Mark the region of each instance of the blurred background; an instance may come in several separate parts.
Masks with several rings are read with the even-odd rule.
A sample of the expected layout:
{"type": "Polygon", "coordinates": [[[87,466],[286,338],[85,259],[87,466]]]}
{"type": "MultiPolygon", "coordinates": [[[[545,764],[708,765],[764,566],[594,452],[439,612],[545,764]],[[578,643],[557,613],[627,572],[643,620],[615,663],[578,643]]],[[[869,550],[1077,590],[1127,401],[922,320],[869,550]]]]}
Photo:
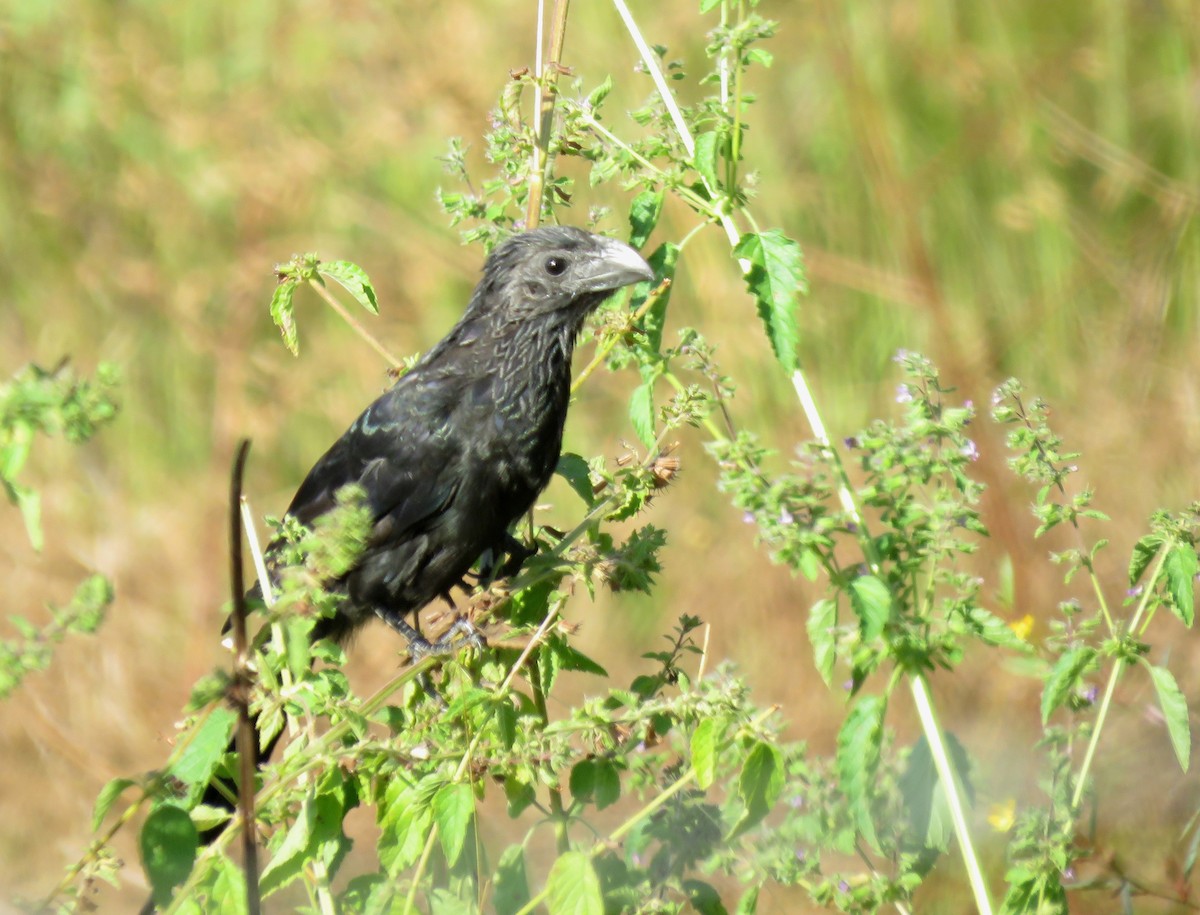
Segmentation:
{"type": "MultiPolygon", "coordinates": [[[[479,272],[481,249],[463,247],[435,204],[448,136],[464,136],[479,174],[483,131],[509,70],[533,64],[536,4],[529,0],[383,3],[358,0],[200,2],[0,0],[0,373],[69,355],[82,373],[109,359],[123,368],[122,414],[83,449],[40,439],[25,479],[45,496],[46,551],[30,550],[16,509],[0,504],[0,559],[5,611],[44,620],[46,602],[65,602],[88,569],[113,577],[118,601],[99,636],[73,640],[0,711],[0,896],[44,894],[87,844],[91,803],[107,779],[160,766],[193,680],[226,659],[216,643],[226,594],[225,511],[228,472],[237,438],[253,437],[248,487],[258,513],[280,513],[308,466],[386,383],[380,361],[312,296],[299,296],[300,358],[286,353],[267,314],[275,264],[302,250],[359,262],[374,280],[383,313],[369,325],[396,352],[429,347],[456,318],[479,272]]],[[[1087,532],[1113,541],[1100,560],[1113,602],[1123,598],[1128,551],[1156,506],[1181,507],[1200,495],[1200,326],[1200,9],[1194,0],[1101,3],[764,0],[760,12],[782,21],[771,70],[754,69],[746,167],[758,170],[757,219],[801,240],[813,288],[802,309],[802,357],[835,440],[894,410],[896,348],[923,350],[985,414],[992,387],[1012,374],[1044,397],[1111,523],[1087,532]]],[[[661,586],[650,599],[622,594],[570,606],[584,647],[620,679],[635,671],[682,611],[712,623],[711,659],[732,659],[816,752],[829,752],[845,706],[817,677],[802,624],[816,592],[770,564],[739,515],[716,490],[700,437],[682,438],[682,475],[645,518],[670,531],[661,586]]],[[[1196,780],[1179,775],[1145,678],[1126,676],[1100,756],[1096,859],[1171,893],[1182,857],[1178,833],[1200,804],[1196,780]]],[[[739,386],[734,415],[787,456],[808,434],[788,382],[776,368],[720,231],[711,228],[686,249],[670,322],[700,327],[739,386]]],[[[932,683],[945,720],[976,758],[981,845],[999,875],[1004,838],[985,821],[989,804],[1037,802],[1038,683],[988,665],[992,654],[932,683]]],[[[983,518],[994,531],[978,563],[990,583],[1012,562],[1016,600],[989,606],[1011,620],[1031,613],[1036,640],[1058,601],[1075,594],[1045,557],[1055,543],[1032,540],[1031,493],[1010,478],[995,427],[978,422],[979,474],[991,486],[983,518]]],[[[573,5],[564,58],[589,89],[611,74],[618,85],[605,110],[618,133],[637,129],[621,115],[651,92],[616,13],[605,3],[573,5]]],[[[589,381],[567,427],[567,449],[616,457],[634,438],[624,406],[638,379],[632,373],[589,381]]],[[[634,3],[643,30],[696,78],[707,69],[702,49],[716,16],[698,17],[696,0],[634,3]]],[[[1169,664],[1194,705],[1200,691],[1197,639],[1167,617],[1155,624],[1152,658],[1169,664]]],[[[364,693],[396,670],[396,641],[381,628],[364,634],[352,654],[351,679],[364,693]]],[[[922,891],[922,912],[968,911],[949,857],[944,880],[922,891]]],[[[671,207],[652,243],[687,232],[692,217],[671,207]]],[[[565,220],[584,223],[589,204],[626,201],[590,197],[584,181],[565,220]]],[[[1118,911],[1119,900],[1098,891],[1080,897],[1079,911],[1118,911]]],[[[912,711],[898,699],[891,714],[903,740],[916,735],[912,711]]],[[[573,517],[569,497],[551,489],[549,519],[573,517]]],[[[699,93],[691,77],[675,85],[686,100],[699,93]]],[[[138,890],[101,906],[124,911],[138,890]]]]}

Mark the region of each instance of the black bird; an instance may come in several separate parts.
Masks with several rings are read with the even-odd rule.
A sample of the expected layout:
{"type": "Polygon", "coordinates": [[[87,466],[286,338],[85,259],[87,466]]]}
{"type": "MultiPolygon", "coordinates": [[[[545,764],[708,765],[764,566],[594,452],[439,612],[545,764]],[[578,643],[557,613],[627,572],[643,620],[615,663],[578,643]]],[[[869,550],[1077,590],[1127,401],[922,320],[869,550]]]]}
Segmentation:
{"type": "MultiPolygon", "coordinates": [[[[650,266],[627,244],[570,227],[543,227],[507,239],[491,253],[464,315],[447,335],[389,390],[372,403],[309,471],[286,512],[307,527],[335,507],[337,493],[349,483],[361,486],[375,521],[364,552],[354,569],[326,586],[346,596],[333,617],[320,621],[313,635],[343,641],[372,617],[379,617],[404,636],[414,657],[449,650],[451,633],[432,646],[405,618],[451,590],[486,553],[491,565],[515,547],[509,529],[531,507],[557,467],[570,393],[571,363],[575,341],[586,317],[614,290],[654,278],[650,266]]],[[[228,808],[237,788],[219,776],[206,787],[201,801],[216,808],[228,808]]],[[[225,828],[221,825],[201,831],[202,843],[210,842],[225,828]]],[[[263,748],[263,758],[270,756],[275,740],[263,748]]],[[[141,910],[153,912],[153,898],[141,910]]]]}
{"type": "Polygon", "coordinates": [[[405,619],[439,596],[447,594],[485,553],[500,557],[512,541],[508,528],[528,510],[549,481],[558,461],[569,400],[573,347],[584,320],[613,290],[654,277],[651,269],[632,247],[570,226],[543,227],[507,239],[489,257],[465,313],[452,330],[388,391],[371,404],[310,470],[286,512],[306,526],[335,506],[336,493],[349,483],[361,485],[376,522],[358,565],[331,586],[347,595],[335,616],[323,622],[315,635],[342,640],[377,615],[408,640],[413,657],[447,647],[429,644],[405,619]]]}
{"type": "MultiPolygon", "coordinates": [[[[463,317],[406,375],[368,407],[308,472],[286,513],[307,526],[336,506],[337,492],[350,483],[362,487],[375,522],[364,553],[350,573],[326,586],[345,595],[335,615],[318,623],[313,635],[343,641],[374,616],[406,637],[412,657],[452,650],[452,636],[464,633],[479,645],[482,641],[469,626],[459,626],[432,645],[405,619],[458,585],[476,562],[489,553],[491,564],[517,547],[508,530],[533,504],[557,466],[570,393],[571,361],[576,337],[586,317],[615,289],[654,278],[652,270],[631,246],[573,227],[543,227],[507,239],[490,255],[463,317]]],[[[203,803],[228,810],[237,788],[220,776],[203,791],[203,803]]],[[[224,829],[223,825],[201,831],[201,842],[208,843],[224,829]]],[[[262,758],[270,757],[276,738],[263,747],[262,758]]]]}

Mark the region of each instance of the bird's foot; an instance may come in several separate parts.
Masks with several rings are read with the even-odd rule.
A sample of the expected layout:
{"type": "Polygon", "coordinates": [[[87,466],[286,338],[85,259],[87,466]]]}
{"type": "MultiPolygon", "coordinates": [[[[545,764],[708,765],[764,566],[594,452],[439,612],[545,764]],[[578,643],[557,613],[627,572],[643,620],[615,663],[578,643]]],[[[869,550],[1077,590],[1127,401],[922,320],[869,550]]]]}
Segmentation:
{"type": "Polygon", "coordinates": [[[481,652],[487,645],[486,639],[467,618],[460,616],[438,640],[431,642],[418,634],[416,639],[409,639],[409,652],[414,664],[425,657],[435,657],[453,655],[466,646],[481,652]]]}

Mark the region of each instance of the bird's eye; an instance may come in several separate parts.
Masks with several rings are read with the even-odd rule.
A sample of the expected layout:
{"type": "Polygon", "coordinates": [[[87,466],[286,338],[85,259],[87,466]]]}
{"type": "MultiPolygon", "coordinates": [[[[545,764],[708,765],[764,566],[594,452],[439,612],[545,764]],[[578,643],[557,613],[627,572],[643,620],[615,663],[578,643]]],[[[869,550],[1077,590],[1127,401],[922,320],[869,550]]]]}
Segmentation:
{"type": "Polygon", "coordinates": [[[559,276],[566,270],[568,262],[566,258],[555,256],[551,256],[545,260],[544,267],[546,273],[552,276],[559,276]]]}

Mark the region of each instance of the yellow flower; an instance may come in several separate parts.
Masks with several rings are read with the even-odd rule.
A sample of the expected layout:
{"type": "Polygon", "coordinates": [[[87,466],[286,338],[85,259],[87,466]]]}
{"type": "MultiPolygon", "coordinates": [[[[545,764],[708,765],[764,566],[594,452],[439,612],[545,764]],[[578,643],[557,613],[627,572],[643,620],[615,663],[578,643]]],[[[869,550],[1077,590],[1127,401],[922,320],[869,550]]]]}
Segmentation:
{"type": "Polygon", "coordinates": [[[1015,799],[1010,798],[1001,803],[994,804],[990,807],[987,819],[992,828],[998,832],[1004,833],[1009,831],[1015,823],[1015,812],[1016,808],[1015,799]]]}
{"type": "Polygon", "coordinates": [[[1018,638],[1024,641],[1028,641],[1029,637],[1032,632],[1034,624],[1034,619],[1031,614],[1027,614],[1018,620],[1014,621],[1009,624],[1010,628],[1018,638]]]}

